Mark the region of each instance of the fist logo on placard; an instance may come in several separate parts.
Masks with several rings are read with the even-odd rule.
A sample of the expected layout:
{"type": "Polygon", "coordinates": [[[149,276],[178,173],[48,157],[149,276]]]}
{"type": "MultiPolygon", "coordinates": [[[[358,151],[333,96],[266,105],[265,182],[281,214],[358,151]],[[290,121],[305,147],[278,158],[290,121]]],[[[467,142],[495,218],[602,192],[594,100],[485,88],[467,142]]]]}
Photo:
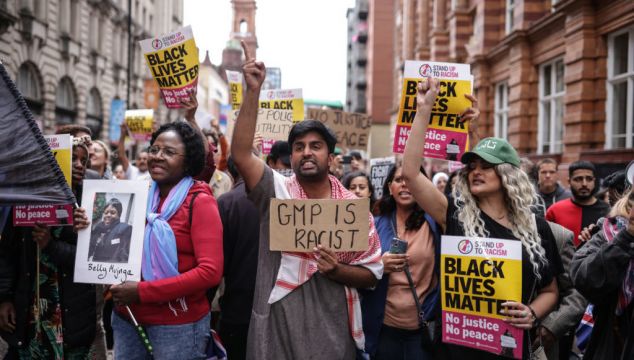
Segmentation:
{"type": "Polygon", "coordinates": [[[473,250],[473,244],[470,240],[466,239],[462,240],[458,243],[458,249],[460,253],[464,254],[468,254],[472,252],[473,250]]]}
{"type": "Polygon", "coordinates": [[[420,67],[419,71],[420,75],[424,77],[430,77],[432,74],[432,69],[430,65],[428,64],[424,64],[420,67]]]}
{"type": "Polygon", "coordinates": [[[154,39],[151,44],[154,49],[161,49],[163,45],[161,40],[159,39],[154,39]]]}

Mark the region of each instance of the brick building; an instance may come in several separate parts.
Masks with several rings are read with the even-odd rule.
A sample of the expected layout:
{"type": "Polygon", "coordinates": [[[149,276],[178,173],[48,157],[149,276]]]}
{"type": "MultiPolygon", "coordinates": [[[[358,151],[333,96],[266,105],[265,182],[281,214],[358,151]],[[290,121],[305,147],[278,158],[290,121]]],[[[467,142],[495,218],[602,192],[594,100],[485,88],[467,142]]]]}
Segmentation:
{"type": "MultiPolygon", "coordinates": [[[[25,98],[36,119],[46,133],[54,132],[57,126],[70,123],[84,124],[91,128],[96,138],[108,139],[110,105],[113,99],[126,99],[127,85],[128,35],[127,24],[128,12],[132,11],[132,35],[131,108],[143,108],[147,100],[146,88],[154,83],[143,59],[138,41],[153,36],[171,31],[182,26],[183,0],[168,1],[134,0],[129,10],[127,0],[98,1],[94,0],[0,0],[0,58],[25,98]]],[[[161,120],[174,120],[179,114],[160,105],[158,114],[161,120]]]]}
{"type": "MultiPolygon", "coordinates": [[[[474,90],[482,111],[480,135],[505,137],[523,154],[535,159],[548,156],[556,158],[565,164],[582,158],[600,164],[600,172],[604,174],[634,159],[634,1],[623,0],[393,0],[392,64],[388,60],[379,67],[392,67],[392,130],[400,93],[400,82],[404,60],[414,59],[470,63],[475,80],[474,90]]],[[[382,0],[370,0],[369,29],[374,29],[373,9],[385,6],[382,0]]],[[[380,57],[389,44],[378,48],[370,48],[368,58],[380,57]]],[[[378,101],[368,95],[368,110],[378,101]]]]}

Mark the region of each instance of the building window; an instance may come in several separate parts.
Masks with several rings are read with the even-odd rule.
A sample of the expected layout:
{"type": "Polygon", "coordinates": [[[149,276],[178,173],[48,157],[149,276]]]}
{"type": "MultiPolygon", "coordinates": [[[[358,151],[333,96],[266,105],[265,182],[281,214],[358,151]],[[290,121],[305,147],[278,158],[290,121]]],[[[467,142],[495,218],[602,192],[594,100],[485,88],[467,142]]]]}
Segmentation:
{"type": "Polygon", "coordinates": [[[634,144],[634,42],[634,26],[610,35],[608,39],[608,71],[606,117],[606,148],[610,149],[619,148],[632,148],[634,144]]]}
{"type": "Polygon", "coordinates": [[[76,116],[76,100],[75,93],[72,81],[69,77],[64,77],[59,82],[56,93],[56,108],[55,112],[56,116],[56,121],[58,125],[65,125],[74,123],[76,116]]]}
{"type": "MultiPolygon", "coordinates": [[[[79,41],[80,35],[80,27],[81,19],[80,21],[81,3],[77,0],[71,0],[70,9],[70,33],[73,38],[77,41],[79,41]]],[[[68,21],[66,18],[64,21],[68,21]]]]}
{"type": "Polygon", "coordinates": [[[514,18],[515,0],[506,0],[505,17],[505,33],[509,35],[512,31],[514,27],[514,18]]]}
{"type": "Polygon", "coordinates": [[[47,5],[48,1],[46,0],[40,0],[34,2],[34,13],[36,17],[40,20],[44,22],[46,22],[47,18],[47,5]]]}
{"type": "Polygon", "coordinates": [[[71,14],[70,7],[70,0],[60,0],[58,3],[58,21],[57,23],[59,28],[59,32],[61,33],[70,34],[70,25],[68,20],[71,14]]]}
{"type": "Polygon", "coordinates": [[[96,88],[92,88],[89,93],[87,98],[86,117],[86,125],[91,129],[92,133],[95,138],[99,138],[101,131],[103,123],[103,118],[102,105],[101,98],[99,92],[96,88]]]}
{"type": "Polygon", "coordinates": [[[97,10],[93,10],[90,15],[91,20],[89,26],[90,30],[89,37],[89,41],[90,49],[98,52],[99,48],[98,44],[99,40],[99,27],[100,17],[97,10]]]}
{"type": "Polygon", "coordinates": [[[496,85],[495,90],[495,100],[494,117],[495,121],[494,128],[494,136],[501,138],[508,139],[508,122],[509,100],[509,88],[508,83],[504,82],[496,85]]]}
{"type": "Polygon", "coordinates": [[[17,83],[17,87],[24,98],[29,108],[34,115],[42,115],[43,104],[40,80],[37,69],[33,64],[28,62],[21,65],[18,72],[17,83]]]}
{"type": "Polygon", "coordinates": [[[564,75],[564,66],[563,59],[560,59],[541,65],[539,73],[539,106],[538,139],[538,153],[560,153],[562,149],[562,141],[564,129],[563,123],[564,107],[563,101],[565,92],[564,75]]]}

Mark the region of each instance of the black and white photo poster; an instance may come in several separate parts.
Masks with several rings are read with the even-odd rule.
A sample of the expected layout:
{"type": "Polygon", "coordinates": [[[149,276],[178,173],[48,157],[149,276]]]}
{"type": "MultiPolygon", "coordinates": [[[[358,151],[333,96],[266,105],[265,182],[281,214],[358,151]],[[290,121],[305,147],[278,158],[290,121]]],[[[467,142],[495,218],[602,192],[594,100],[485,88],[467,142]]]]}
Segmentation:
{"type": "Polygon", "coordinates": [[[125,281],[140,281],[142,251],[144,238],[145,218],[149,185],[149,181],[107,180],[85,180],[83,189],[82,204],[91,223],[89,227],[79,232],[76,255],[74,281],[82,283],[107,284],[116,284],[125,281]]]}

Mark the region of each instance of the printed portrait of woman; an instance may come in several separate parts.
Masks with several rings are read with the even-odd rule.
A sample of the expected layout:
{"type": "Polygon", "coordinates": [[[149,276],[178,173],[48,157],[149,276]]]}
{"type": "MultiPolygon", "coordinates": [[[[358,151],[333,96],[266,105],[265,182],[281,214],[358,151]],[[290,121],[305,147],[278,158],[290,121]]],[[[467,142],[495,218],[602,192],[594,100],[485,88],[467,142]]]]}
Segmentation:
{"type": "Polygon", "coordinates": [[[112,198],[106,204],[104,208],[101,220],[94,225],[91,233],[90,248],[88,254],[88,261],[114,263],[127,263],[128,261],[132,228],[128,223],[121,221],[121,217],[123,208],[121,201],[116,198],[112,198]]]}

